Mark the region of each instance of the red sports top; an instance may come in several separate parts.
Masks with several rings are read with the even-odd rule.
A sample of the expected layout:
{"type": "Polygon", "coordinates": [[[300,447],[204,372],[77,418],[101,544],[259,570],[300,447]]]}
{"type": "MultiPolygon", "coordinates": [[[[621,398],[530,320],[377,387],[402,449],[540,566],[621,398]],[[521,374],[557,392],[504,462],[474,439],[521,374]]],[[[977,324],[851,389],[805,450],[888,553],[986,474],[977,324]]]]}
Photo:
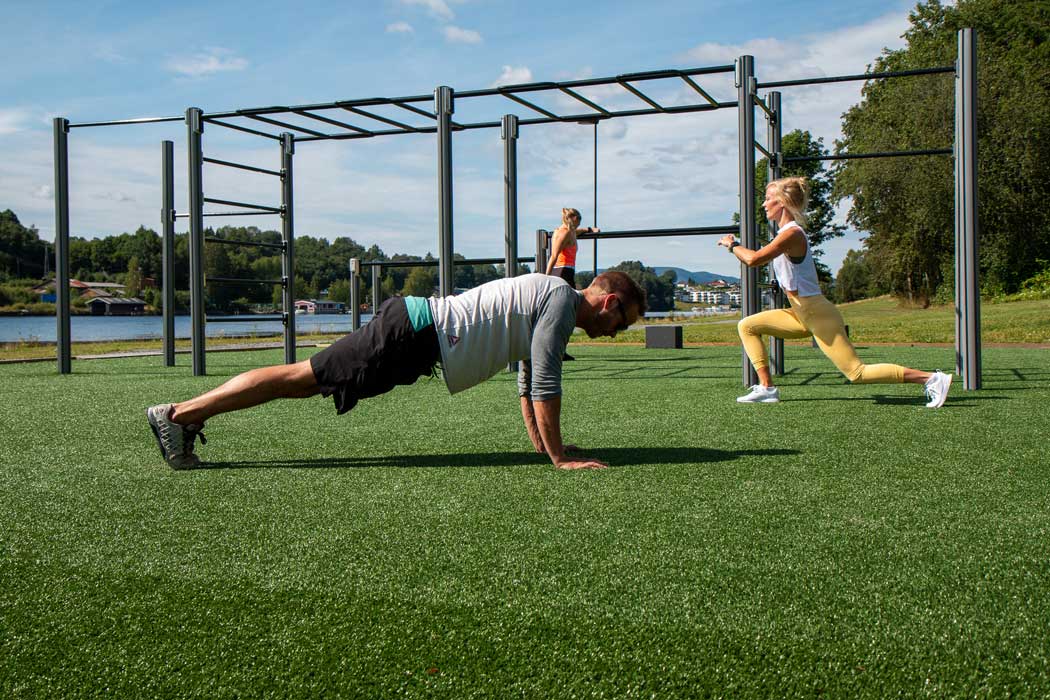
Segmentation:
{"type": "Polygon", "coordinates": [[[568,267],[575,268],[575,264],[578,248],[578,244],[573,244],[572,246],[564,247],[560,251],[555,263],[554,267],[568,267]]]}

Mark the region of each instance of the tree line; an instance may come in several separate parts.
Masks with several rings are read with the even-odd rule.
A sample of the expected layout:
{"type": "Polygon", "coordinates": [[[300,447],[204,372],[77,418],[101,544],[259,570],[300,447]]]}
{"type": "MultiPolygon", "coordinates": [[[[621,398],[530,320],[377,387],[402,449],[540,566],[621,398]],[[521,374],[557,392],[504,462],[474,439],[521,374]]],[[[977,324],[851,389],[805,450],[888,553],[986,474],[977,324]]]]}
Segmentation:
{"type": "MultiPolygon", "coordinates": [[[[158,233],[141,225],[135,232],[100,238],[70,237],[70,276],[83,281],[113,281],[125,284],[127,295],[138,297],[157,309],[161,307],[162,243],[158,233]]],[[[429,252],[424,256],[397,254],[388,256],[377,244],[366,248],[347,236],[331,240],[303,235],[295,238],[295,296],[300,299],[324,298],[350,304],[349,262],[353,257],[363,261],[437,261],[429,252]]],[[[23,226],[11,210],[0,212],[0,282],[21,279],[38,283],[45,275],[45,258],[51,251],[51,245],[41,240],[35,228],[23,226]]],[[[282,277],[281,256],[270,248],[206,242],[203,258],[205,277],[276,280],[282,277]]],[[[282,302],[281,286],[255,283],[217,283],[206,285],[206,306],[212,312],[243,312],[265,308],[279,308],[282,302]]],[[[405,267],[389,266],[383,269],[381,299],[396,295],[431,296],[438,283],[437,267],[405,267]]],[[[673,308],[674,272],[659,276],[639,262],[625,262],[614,269],[624,269],[649,291],[650,309],[661,310],[673,308]]],[[[189,236],[185,233],[174,235],[176,306],[186,310],[189,305],[189,236]]],[[[235,242],[281,243],[280,232],[252,227],[227,226],[205,230],[205,236],[235,242]]],[[[470,288],[504,276],[504,265],[455,265],[455,288],[470,288]]],[[[19,293],[6,284],[0,292],[0,306],[35,301],[26,284],[19,293]]],[[[372,304],[370,278],[363,280],[360,302],[372,304]]],[[[529,271],[526,266],[519,266],[518,274],[529,271]]]]}

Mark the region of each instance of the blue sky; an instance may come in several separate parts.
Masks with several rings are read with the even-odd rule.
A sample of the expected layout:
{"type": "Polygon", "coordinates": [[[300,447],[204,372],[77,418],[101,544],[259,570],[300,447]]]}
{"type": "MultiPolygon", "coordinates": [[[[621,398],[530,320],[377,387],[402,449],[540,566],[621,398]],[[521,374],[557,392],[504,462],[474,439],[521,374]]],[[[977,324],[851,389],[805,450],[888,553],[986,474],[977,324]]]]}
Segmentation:
{"type": "MultiPolygon", "coordinates": [[[[506,83],[610,76],[628,72],[725,64],[744,53],[754,55],[759,81],[861,72],[884,47],[899,48],[911,3],[859,2],[506,2],[494,0],[380,0],[376,2],[180,2],[7,2],[4,6],[6,32],[0,81],[0,208],[9,208],[53,239],[51,117],[63,116],[75,123],[146,116],[178,116],[192,105],[210,111],[370,97],[427,94],[440,84],[466,91],[506,83]]],[[[736,208],[736,110],[617,120],[599,126],[598,225],[607,230],[728,224],[736,208]]],[[[299,144],[296,154],[296,228],[299,235],[347,236],[390,253],[437,252],[436,148],[433,135],[299,144]]],[[[75,235],[110,235],[145,225],[158,228],[160,140],[176,141],[176,208],[185,211],[185,127],[175,124],[73,130],[71,137],[71,227],[75,235]]],[[[560,206],[577,206],[591,224],[593,136],[590,126],[552,125],[523,128],[519,149],[521,255],[531,254],[531,230],[556,226],[560,206]]],[[[502,150],[498,130],[454,134],[456,251],[472,257],[502,255],[502,150]]],[[[605,266],[627,259],[737,275],[739,266],[708,238],[602,243],[597,264],[605,266]]],[[[804,127],[829,143],[839,134],[840,114],[859,98],[859,83],[784,90],[785,130],[804,127]]],[[[213,168],[205,170],[206,196],[265,203],[277,202],[279,192],[265,177],[213,168]]],[[[278,153],[268,141],[211,129],[205,133],[205,155],[277,168],[278,153]]],[[[848,248],[859,246],[857,233],[826,246],[825,261],[836,270],[848,248]]],[[[717,96],[734,99],[730,77],[700,82],[717,96]]],[[[255,218],[221,221],[279,228],[279,222],[255,218]]],[[[673,100],[674,86],[653,85],[654,94],[673,100]]],[[[590,268],[590,246],[583,246],[579,265],[590,268]]],[[[528,115],[508,101],[498,109],[528,115]]],[[[592,94],[615,103],[621,95],[592,94]]],[[[766,131],[759,111],[757,134],[766,131]]]]}

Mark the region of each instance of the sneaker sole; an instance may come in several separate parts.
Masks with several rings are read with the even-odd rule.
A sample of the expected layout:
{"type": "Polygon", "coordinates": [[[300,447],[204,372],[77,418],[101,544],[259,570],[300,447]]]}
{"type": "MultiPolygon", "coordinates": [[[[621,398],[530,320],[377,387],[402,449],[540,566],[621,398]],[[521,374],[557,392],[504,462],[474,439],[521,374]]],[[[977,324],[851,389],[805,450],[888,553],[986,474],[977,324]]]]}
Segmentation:
{"type": "Polygon", "coordinates": [[[780,399],[776,398],[769,399],[749,400],[743,400],[737,399],[737,403],[745,404],[758,403],[778,403],[780,399]]]}

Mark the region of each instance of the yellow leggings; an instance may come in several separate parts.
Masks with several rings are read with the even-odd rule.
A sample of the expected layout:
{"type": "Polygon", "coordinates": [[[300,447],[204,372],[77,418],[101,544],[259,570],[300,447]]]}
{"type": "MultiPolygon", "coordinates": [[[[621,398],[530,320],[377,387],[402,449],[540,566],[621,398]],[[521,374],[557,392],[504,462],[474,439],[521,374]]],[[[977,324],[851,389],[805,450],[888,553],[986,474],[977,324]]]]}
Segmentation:
{"type": "Polygon", "coordinates": [[[795,339],[813,336],[821,350],[852,383],[903,383],[905,367],[893,364],[878,364],[866,365],[861,361],[846,334],[843,318],[837,308],[823,296],[789,297],[791,308],[766,311],[746,317],[739,322],[738,330],[744,349],[756,370],[769,366],[767,352],[762,336],[768,335],[784,339],[795,339]]]}

